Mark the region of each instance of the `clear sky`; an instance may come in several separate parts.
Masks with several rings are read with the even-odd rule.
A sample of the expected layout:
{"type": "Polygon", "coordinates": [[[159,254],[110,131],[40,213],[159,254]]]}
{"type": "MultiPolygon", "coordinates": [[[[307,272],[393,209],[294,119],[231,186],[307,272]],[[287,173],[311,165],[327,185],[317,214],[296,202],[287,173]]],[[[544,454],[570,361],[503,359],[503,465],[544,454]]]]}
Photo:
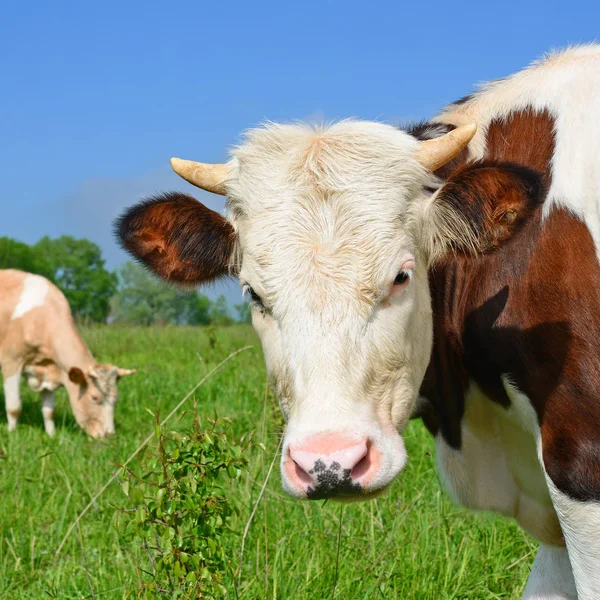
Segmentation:
{"type": "MultiPolygon", "coordinates": [[[[159,1],[108,0],[68,2],[33,0],[29,2],[3,2],[0,11],[0,160],[2,175],[0,233],[32,243],[44,234],[86,236],[101,245],[111,268],[126,259],[111,238],[111,223],[124,207],[153,192],[175,189],[190,192],[214,209],[223,209],[222,199],[191,187],[169,171],[168,158],[173,155],[208,162],[223,162],[242,131],[265,120],[328,120],[351,116],[397,123],[432,116],[439,108],[471,91],[476,83],[513,73],[550,49],[593,40],[600,34],[600,2],[571,1],[471,2],[430,0],[372,2],[159,1]]],[[[240,293],[228,287],[227,296],[237,301],[240,293]]]]}

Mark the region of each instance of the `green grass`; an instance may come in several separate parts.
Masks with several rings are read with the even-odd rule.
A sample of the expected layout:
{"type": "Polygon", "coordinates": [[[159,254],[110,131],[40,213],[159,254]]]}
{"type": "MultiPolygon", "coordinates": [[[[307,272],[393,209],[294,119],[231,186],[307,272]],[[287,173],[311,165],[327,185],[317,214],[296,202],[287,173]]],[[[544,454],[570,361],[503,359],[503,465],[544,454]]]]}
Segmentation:
{"type": "MultiPolygon", "coordinates": [[[[112,484],[74,530],[57,561],[53,556],[69,525],[111,475],[117,463],[122,463],[153,429],[153,421],[146,408],[166,415],[207,371],[234,350],[250,342],[255,347],[237,356],[195,393],[187,405],[190,410],[196,400],[199,414],[231,417],[236,435],[255,431],[255,441],[265,443],[266,453],[255,443],[249,453],[250,475],[230,491],[240,513],[227,540],[232,572],[239,569],[242,534],[276,450],[282,425],[276,401],[267,384],[260,348],[251,329],[243,326],[216,330],[211,348],[209,330],[187,328],[143,329],[106,327],[83,331],[97,359],[139,369],[137,374],[122,381],[117,414],[117,436],[105,441],[91,441],[75,425],[63,391],[57,398],[57,435],[53,440],[45,436],[38,399],[23,388],[24,411],[17,432],[8,435],[3,400],[0,430],[0,598],[22,599],[61,598],[108,598],[138,597],[140,571],[149,565],[142,551],[121,539],[114,526],[115,518],[131,505],[117,484],[112,484]]],[[[230,598],[319,599],[323,598],[354,599],[397,598],[407,599],[520,598],[537,546],[513,523],[487,514],[475,514],[454,506],[442,490],[436,473],[433,442],[421,424],[414,421],[404,435],[411,461],[386,495],[370,503],[344,504],[331,502],[299,503],[282,494],[277,463],[246,540],[239,593],[236,597],[237,576],[229,578],[230,598]]],[[[184,428],[192,422],[189,412],[173,418],[172,428],[184,428]]]]}

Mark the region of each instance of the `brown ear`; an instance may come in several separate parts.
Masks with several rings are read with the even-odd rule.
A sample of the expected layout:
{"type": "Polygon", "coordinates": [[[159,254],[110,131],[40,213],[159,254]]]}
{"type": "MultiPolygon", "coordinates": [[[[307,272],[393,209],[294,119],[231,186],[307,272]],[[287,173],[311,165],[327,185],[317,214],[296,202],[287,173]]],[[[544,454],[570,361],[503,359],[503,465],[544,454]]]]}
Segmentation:
{"type": "Polygon", "coordinates": [[[453,174],[436,194],[430,211],[433,215],[433,234],[446,238],[433,243],[434,246],[449,248],[468,253],[491,251],[512,236],[541,203],[543,199],[543,188],[540,174],[530,169],[514,164],[483,161],[467,165],[453,174]]]}
{"type": "Polygon", "coordinates": [[[170,192],[144,201],[127,210],[115,223],[115,232],[123,248],[142,262],[160,277],[172,282],[187,284],[200,284],[228,274],[235,243],[235,231],[225,217],[209,209],[192,197],[178,192],[170,192]]]}
{"type": "Polygon", "coordinates": [[[83,372],[79,367],[73,367],[69,369],[68,374],[70,381],[76,384],[81,385],[86,385],[86,380],[85,376],[83,372]]]}

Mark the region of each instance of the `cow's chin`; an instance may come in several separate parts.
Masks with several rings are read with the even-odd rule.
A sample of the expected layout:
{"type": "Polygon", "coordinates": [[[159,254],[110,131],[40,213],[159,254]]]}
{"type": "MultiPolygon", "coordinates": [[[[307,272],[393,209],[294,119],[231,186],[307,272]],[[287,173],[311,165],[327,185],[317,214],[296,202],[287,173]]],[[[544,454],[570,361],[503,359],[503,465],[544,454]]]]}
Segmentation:
{"type": "Polygon", "coordinates": [[[352,495],[343,495],[322,497],[318,496],[310,496],[297,490],[290,490],[284,483],[283,487],[286,492],[293,497],[299,500],[310,501],[316,501],[321,500],[347,504],[351,504],[370,501],[386,494],[393,480],[377,489],[367,489],[352,495]]]}
{"type": "Polygon", "coordinates": [[[353,503],[366,502],[372,500],[381,496],[385,494],[389,488],[390,484],[388,484],[376,490],[367,490],[363,493],[355,496],[345,496],[333,497],[329,499],[332,501],[343,503],[353,503]]]}

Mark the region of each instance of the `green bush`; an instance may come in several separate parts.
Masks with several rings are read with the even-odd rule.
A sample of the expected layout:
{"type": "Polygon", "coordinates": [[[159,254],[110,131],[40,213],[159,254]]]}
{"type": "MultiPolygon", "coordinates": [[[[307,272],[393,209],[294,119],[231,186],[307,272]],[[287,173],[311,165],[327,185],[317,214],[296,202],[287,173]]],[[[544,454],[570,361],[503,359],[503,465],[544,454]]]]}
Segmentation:
{"type": "Polygon", "coordinates": [[[157,453],[146,455],[141,464],[142,475],[136,475],[131,469],[123,470],[121,482],[122,488],[134,504],[134,510],[125,511],[120,528],[128,541],[138,543],[144,550],[150,565],[140,567],[142,583],[147,595],[182,599],[201,598],[221,598],[226,592],[224,581],[228,565],[223,539],[229,519],[234,510],[228,499],[231,495],[231,484],[226,482],[238,480],[248,463],[243,454],[247,447],[235,442],[229,435],[230,420],[222,418],[209,420],[210,428],[202,431],[195,412],[193,428],[182,435],[176,432],[164,433],[156,421],[157,453]]]}

